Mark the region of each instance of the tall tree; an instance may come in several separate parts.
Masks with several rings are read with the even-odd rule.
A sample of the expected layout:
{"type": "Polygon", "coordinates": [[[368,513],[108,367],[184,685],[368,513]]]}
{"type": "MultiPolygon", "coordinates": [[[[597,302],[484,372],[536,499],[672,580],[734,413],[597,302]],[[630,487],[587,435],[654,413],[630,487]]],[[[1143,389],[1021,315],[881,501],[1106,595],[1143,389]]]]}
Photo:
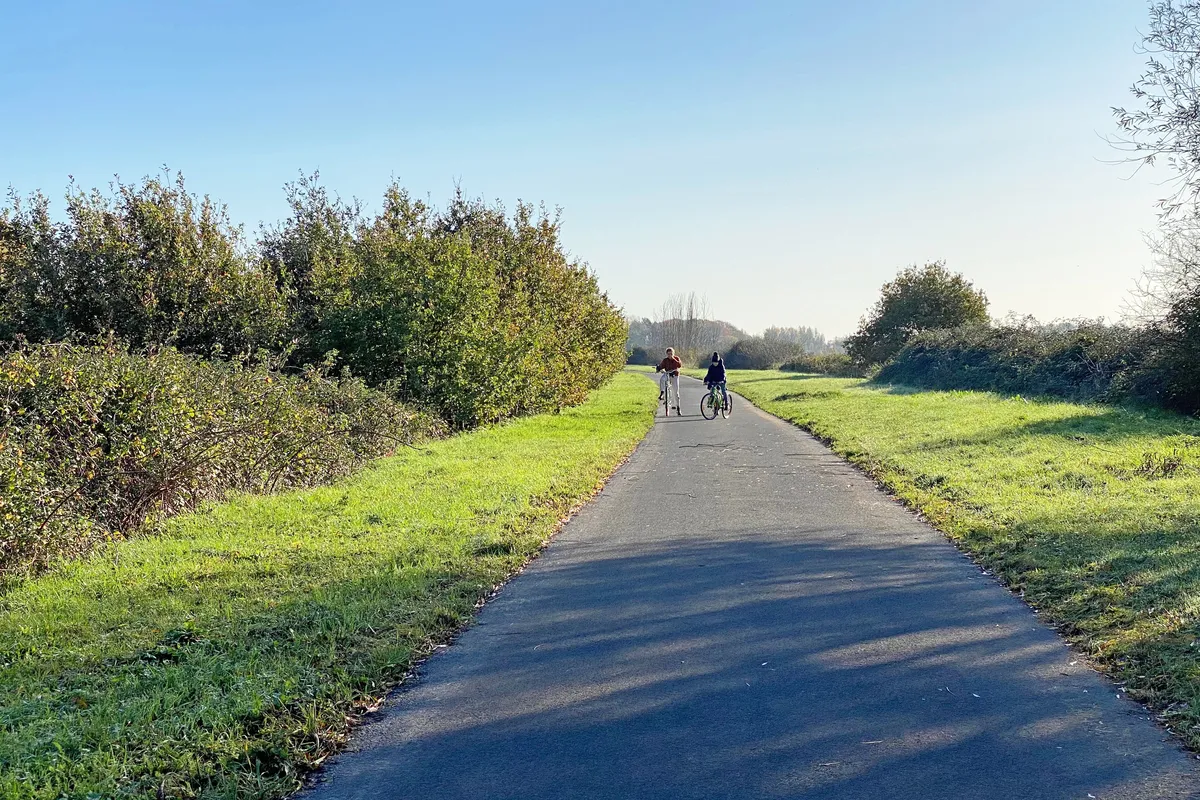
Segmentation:
{"type": "Polygon", "coordinates": [[[913,265],[901,271],[896,278],[882,286],[881,296],[867,317],[863,318],[856,333],[846,340],[846,350],[856,362],[866,365],[883,363],[897,353],[912,336],[920,331],[986,323],[988,319],[986,296],[960,274],[949,272],[942,260],[921,266],[913,265]]]}
{"type": "Polygon", "coordinates": [[[686,358],[691,358],[699,351],[715,347],[720,338],[720,329],[709,320],[711,313],[707,298],[694,292],[678,293],[670,295],[655,312],[653,324],[657,340],[653,344],[659,347],[673,347],[686,358]]]}

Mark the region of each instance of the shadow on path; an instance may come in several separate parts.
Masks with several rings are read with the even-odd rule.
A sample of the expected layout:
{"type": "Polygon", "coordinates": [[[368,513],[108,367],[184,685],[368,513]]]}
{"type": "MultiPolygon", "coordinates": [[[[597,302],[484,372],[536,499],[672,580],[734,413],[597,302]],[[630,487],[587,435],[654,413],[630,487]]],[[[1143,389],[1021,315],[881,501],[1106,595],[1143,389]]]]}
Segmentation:
{"type": "Polygon", "coordinates": [[[560,534],[546,554],[501,593],[457,644],[430,660],[421,679],[357,738],[358,750],[339,759],[312,795],[321,798],[1042,798],[1176,798],[1194,796],[1194,764],[1130,702],[1088,669],[1021,603],[812,438],[743,405],[741,415],[703,427],[660,424],[602,494],[560,534]]]}

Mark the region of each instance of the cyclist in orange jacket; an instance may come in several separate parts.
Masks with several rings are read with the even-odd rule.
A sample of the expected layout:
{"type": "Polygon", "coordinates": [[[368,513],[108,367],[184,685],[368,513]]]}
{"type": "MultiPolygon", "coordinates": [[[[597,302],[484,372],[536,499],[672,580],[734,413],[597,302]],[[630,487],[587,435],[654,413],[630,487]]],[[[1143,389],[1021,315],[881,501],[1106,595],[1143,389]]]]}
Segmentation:
{"type": "Polygon", "coordinates": [[[659,401],[663,400],[669,384],[674,391],[675,410],[678,414],[682,414],[679,405],[680,401],[679,384],[679,372],[682,367],[682,360],[675,355],[673,348],[667,347],[666,356],[656,367],[656,373],[660,372],[664,373],[660,381],[660,390],[659,401]]]}

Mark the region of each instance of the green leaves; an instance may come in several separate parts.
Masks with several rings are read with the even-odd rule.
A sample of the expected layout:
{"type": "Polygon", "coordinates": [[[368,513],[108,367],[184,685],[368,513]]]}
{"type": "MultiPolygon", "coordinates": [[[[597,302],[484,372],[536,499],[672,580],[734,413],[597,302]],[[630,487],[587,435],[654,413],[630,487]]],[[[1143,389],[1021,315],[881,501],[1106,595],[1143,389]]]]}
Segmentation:
{"type": "Polygon", "coordinates": [[[261,348],[279,352],[285,345],[288,319],[285,298],[273,275],[229,219],[225,208],[210,199],[188,194],[181,175],[173,179],[148,178],[139,184],[116,183],[109,195],[72,189],[68,195],[66,221],[52,222],[46,199],[38,193],[25,201],[12,195],[8,208],[0,213],[0,336],[9,339],[18,334],[32,341],[53,341],[112,332],[137,346],[170,344],[200,354],[251,355],[261,348]]]}
{"type": "Polygon", "coordinates": [[[331,360],[376,386],[387,384],[398,397],[432,408],[459,429],[575,404],[622,365],[625,323],[585,265],[568,257],[559,240],[559,218],[523,202],[512,211],[458,194],[439,212],[393,184],[385,191],[382,211],[368,217],[357,202],[343,202],[308,175],[286,188],[292,213],[282,225],[263,230],[254,247],[220,204],[188,193],[180,175],[115,185],[109,194],[70,189],[65,222],[53,222],[45,196],[12,197],[0,216],[0,338],[48,342],[111,334],[136,347],[172,347],[210,357],[251,359],[303,365],[331,360]]]}
{"type": "Polygon", "coordinates": [[[1152,337],[1140,329],[1083,321],[1072,324],[1039,325],[1027,320],[1024,324],[974,325],[921,333],[910,340],[877,375],[878,382],[944,389],[971,389],[1032,396],[1055,396],[1084,401],[1119,401],[1129,399],[1156,401],[1153,383],[1143,366],[1152,351],[1152,337]]]}
{"type": "Polygon", "coordinates": [[[339,361],[374,385],[385,385],[401,398],[432,407],[456,427],[465,428],[581,402],[588,391],[606,380],[622,364],[625,323],[583,264],[569,260],[558,239],[559,220],[522,203],[510,217],[503,208],[457,195],[445,211],[435,212],[393,184],[386,192],[382,213],[366,219],[359,209],[332,199],[309,179],[292,188],[293,215],[269,240],[280,275],[299,276],[292,296],[309,296],[305,345],[313,357],[336,349],[339,361]]]}
{"type": "Polygon", "coordinates": [[[857,332],[846,340],[846,350],[856,362],[862,365],[882,364],[897,353],[912,336],[921,331],[950,328],[971,324],[987,324],[987,297],[960,274],[949,272],[942,260],[919,267],[915,265],[902,270],[895,279],[882,287],[881,296],[868,317],[863,319],[857,332]]]}
{"type": "Polygon", "coordinates": [[[325,191],[314,174],[288,187],[291,216],[250,244],[219,203],[187,193],[182,175],[115,184],[108,194],[70,189],[65,220],[54,221],[44,196],[12,197],[0,216],[0,338],[12,343],[0,361],[0,574],[48,565],[229,490],[264,491],[328,481],[405,441],[440,430],[440,423],[399,403],[429,409],[459,430],[579,403],[623,364],[626,324],[583,263],[569,259],[560,242],[558,218],[522,203],[513,212],[457,194],[444,211],[435,211],[393,183],[375,217],[325,191]]]}
{"type": "Polygon", "coordinates": [[[142,355],[111,345],[24,345],[0,356],[0,575],[39,569],[62,557],[84,553],[104,541],[129,535],[150,519],[174,513],[233,490],[259,492],[328,482],[397,447],[440,432],[440,423],[351,378],[331,379],[315,368],[290,377],[259,366],[207,361],[168,348],[142,355]]]}

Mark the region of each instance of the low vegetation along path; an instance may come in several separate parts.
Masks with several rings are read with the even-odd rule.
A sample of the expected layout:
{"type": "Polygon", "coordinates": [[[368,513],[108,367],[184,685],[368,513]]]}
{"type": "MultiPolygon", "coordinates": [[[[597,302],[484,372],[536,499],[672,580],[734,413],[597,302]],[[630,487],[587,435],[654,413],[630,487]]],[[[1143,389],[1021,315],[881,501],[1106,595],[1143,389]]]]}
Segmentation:
{"type": "Polygon", "coordinates": [[[684,390],[685,417],[663,419],[596,500],[561,532],[549,549],[480,614],[477,625],[426,664],[422,677],[358,736],[356,749],[333,763],[309,797],[324,798],[1126,798],[1190,798],[1200,787],[1196,763],[1132,701],[1122,699],[1025,606],[946,542],[810,436],[741,402],[730,420],[705,421],[698,413],[700,384],[687,381],[684,390]]]}

